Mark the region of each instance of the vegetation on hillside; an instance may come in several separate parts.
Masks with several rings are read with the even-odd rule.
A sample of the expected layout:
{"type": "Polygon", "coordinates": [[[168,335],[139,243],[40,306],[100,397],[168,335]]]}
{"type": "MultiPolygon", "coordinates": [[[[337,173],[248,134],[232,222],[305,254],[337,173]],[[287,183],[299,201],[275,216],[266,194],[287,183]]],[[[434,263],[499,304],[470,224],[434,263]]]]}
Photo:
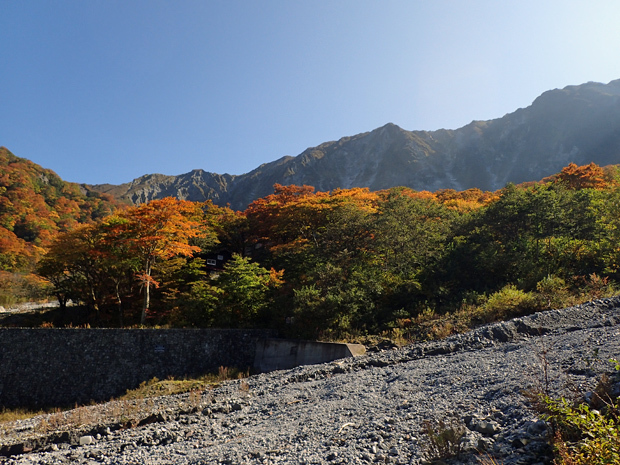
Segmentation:
{"type": "Polygon", "coordinates": [[[243,213],[211,204],[162,199],[100,217],[93,213],[84,223],[52,228],[54,233],[39,243],[46,256],[36,259],[38,273],[47,279],[62,306],[70,300],[84,306],[79,324],[98,326],[162,325],[166,326],[273,327],[291,336],[330,338],[382,335],[405,340],[441,337],[479,324],[549,308],[558,307],[614,293],[620,276],[619,219],[620,192],[616,167],[578,166],[572,164],[541,182],[507,186],[496,192],[442,190],[434,193],[401,188],[375,192],[360,188],[315,192],[311,186],[275,186],[274,193],[253,202],[243,213]]]}
{"type": "Polygon", "coordinates": [[[109,196],[93,192],[82,192],[79,185],[61,180],[54,172],[42,168],[29,160],[16,157],[4,147],[0,147],[0,305],[12,304],[29,296],[39,297],[44,288],[31,273],[54,239],[61,233],[69,232],[80,224],[97,222],[114,211],[121,205],[109,196]]]}

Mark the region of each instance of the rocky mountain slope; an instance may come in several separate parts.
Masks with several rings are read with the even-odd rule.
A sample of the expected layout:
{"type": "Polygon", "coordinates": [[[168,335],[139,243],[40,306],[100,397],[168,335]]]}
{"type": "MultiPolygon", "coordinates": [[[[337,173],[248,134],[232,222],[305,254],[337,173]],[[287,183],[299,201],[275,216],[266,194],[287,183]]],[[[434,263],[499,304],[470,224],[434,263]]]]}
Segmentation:
{"type": "Polygon", "coordinates": [[[487,453],[504,465],[538,465],[550,463],[547,427],[529,407],[522,390],[543,388],[548,374],[550,392],[555,395],[566,394],[567,385],[587,398],[602,373],[614,370],[607,360],[620,354],[620,298],[616,297],[561,310],[548,311],[484,327],[440,341],[409,346],[329,363],[258,375],[226,383],[205,393],[155,398],[138,409],[127,404],[111,403],[66,412],[63,418],[80,418],[84,427],[67,430],[56,413],[0,426],[0,452],[11,457],[0,457],[0,464],[31,464],[99,463],[110,464],[360,464],[369,463],[424,464],[427,439],[424,433],[424,422],[450,418],[464,430],[463,454],[452,464],[478,464],[479,453],[487,453]]]}
{"type": "Polygon", "coordinates": [[[98,185],[89,187],[138,203],[166,196],[199,201],[211,199],[218,205],[230,204],[234,209],[244,209],[252,200],[273,193],[273,183],[310,185],[321,191],[329,191],[338,188],[366,187],[377,190],[398,186],[406,186],[418,190],[454,189],[459,190],[475,187],[485,190],[496,190],[511,182],[517,183],[538,180],[557,172],[570,163],[585,164],[592,162],[603,165],[620,163],[620,79],[606,84],[592,82],[545,92],[529,106],[494,120],[473,122],[457,130],[407,131],[391,123],[372,131],[309,148],[296,157],[286,157],[264,164],[244,175],[223,175],[197,170],[179,176],[147,175],[123,185],[98,185]]]}

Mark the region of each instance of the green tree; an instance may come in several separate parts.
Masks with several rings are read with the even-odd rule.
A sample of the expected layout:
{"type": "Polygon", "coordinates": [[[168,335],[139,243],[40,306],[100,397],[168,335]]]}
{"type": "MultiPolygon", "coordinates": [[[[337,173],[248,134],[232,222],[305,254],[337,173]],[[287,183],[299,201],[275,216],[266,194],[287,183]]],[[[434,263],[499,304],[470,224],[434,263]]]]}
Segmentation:
{"type": "Polygon", "coordinates": [[[402,189],[391,189],[383,201],[379,205],[372,228],[374,238],[373,249],[380,261],[384,274],[385,283],[384,304],[390,307],[391,312],[395,311],[402,315],[402,311],[412,315],[427,305],[428,301],[438,294],[438,287],[433,277],[438,264],[446,252],[449,233],[457,214],[433,199],[411,197],[402,189]]]}
{"type": "Polygon", "coordinates": [[[330,262],[316,264],[310,271],[315,283],[306,284],[294,290],[294,331],[297,335],[305,337],[318,337],[330,335],[334,337],[377,330],[382,322],[381,315],[377,313],[377,301],[382,292],[379,267],[369,267],[359,264],[348,264],[346,268],[340,267],[330,262]]]}
{"type": "Polygon", "coordinates": [[[224,265],[224,269],[215,282],[216,286],[222,291],[219,308],[215,323],[229,327],[245,327],[258,323],[262,312],[267,309],[272,297],[272,291],[282,284],[282,272],[277,272],[273,269],[267,270],[249,259],[238,254],[234,254],[231,259],[224,265]]]}
{"type": "Polygon", "coordinates": [[[450,283],[453,293],[457,296],[470,291],[481,292],[495,292],[508,284],[514,284],[526,291],[534,290],[538,282],[549,276],[556,276],[570,283],[577,277],[603,272],[604,268],[600,250],[609,232],[601,218],[610,193],[592,188],[569,189],[562,183],[548,183],[526,187],[509,185],[502,190],[498,200],[466,216],[453,233],[451,250],[443,265],[445,280],[450,283]]]}

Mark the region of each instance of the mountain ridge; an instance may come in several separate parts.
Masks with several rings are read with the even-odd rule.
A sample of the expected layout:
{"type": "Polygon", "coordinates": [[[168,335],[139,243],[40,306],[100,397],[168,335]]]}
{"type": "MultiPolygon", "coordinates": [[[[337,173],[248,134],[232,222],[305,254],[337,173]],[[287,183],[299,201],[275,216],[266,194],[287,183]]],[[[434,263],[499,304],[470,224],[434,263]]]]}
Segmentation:
{"type": "Polygon", "coordinates": [[[121,185],[84,185],[90,189],[111,194],[135,204],[167,196],[188,200],[202,201],[210,199],[216,204],[242,210],[254,200],[272,193],[274,184],[311,185],[322,192],[340,188],[366,187],[374,191],[402,185],[416,190],[465,189],[475,187],[485,190],[496,190],[511,182],[516,183],[538,180],[557,172],[569,163],[606,165],[620,163],[620,78],[607,84],[590,82],[544,92],[529,106],[492,120],[472,122],[458,129],[421,130],[407,131],[392,123],[370,131],[309,147],[297,156],[286,156],[264,164],[243,175],[218,174],[198,169],[176,176],[148,174],[121,185]]]}

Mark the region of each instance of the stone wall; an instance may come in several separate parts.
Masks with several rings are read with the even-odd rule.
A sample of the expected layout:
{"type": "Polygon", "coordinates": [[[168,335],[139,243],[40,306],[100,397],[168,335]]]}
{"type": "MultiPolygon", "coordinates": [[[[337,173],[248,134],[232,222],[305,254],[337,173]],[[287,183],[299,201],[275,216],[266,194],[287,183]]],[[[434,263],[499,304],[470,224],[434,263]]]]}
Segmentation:
{"type": "Polygon", "coordinates": [[[221,366],[245,369],[253,366],[257,341],[262,338],[273,336],[272,332],[257,330],[153,329],[26,329],[0,328],[0,406],[7,407],[25,406],[34,407],[71,405],[106,400],[155,377],[162,379],[172,376],[178,378],[185,376],[200,375],[216,370],[221,366]]]}

